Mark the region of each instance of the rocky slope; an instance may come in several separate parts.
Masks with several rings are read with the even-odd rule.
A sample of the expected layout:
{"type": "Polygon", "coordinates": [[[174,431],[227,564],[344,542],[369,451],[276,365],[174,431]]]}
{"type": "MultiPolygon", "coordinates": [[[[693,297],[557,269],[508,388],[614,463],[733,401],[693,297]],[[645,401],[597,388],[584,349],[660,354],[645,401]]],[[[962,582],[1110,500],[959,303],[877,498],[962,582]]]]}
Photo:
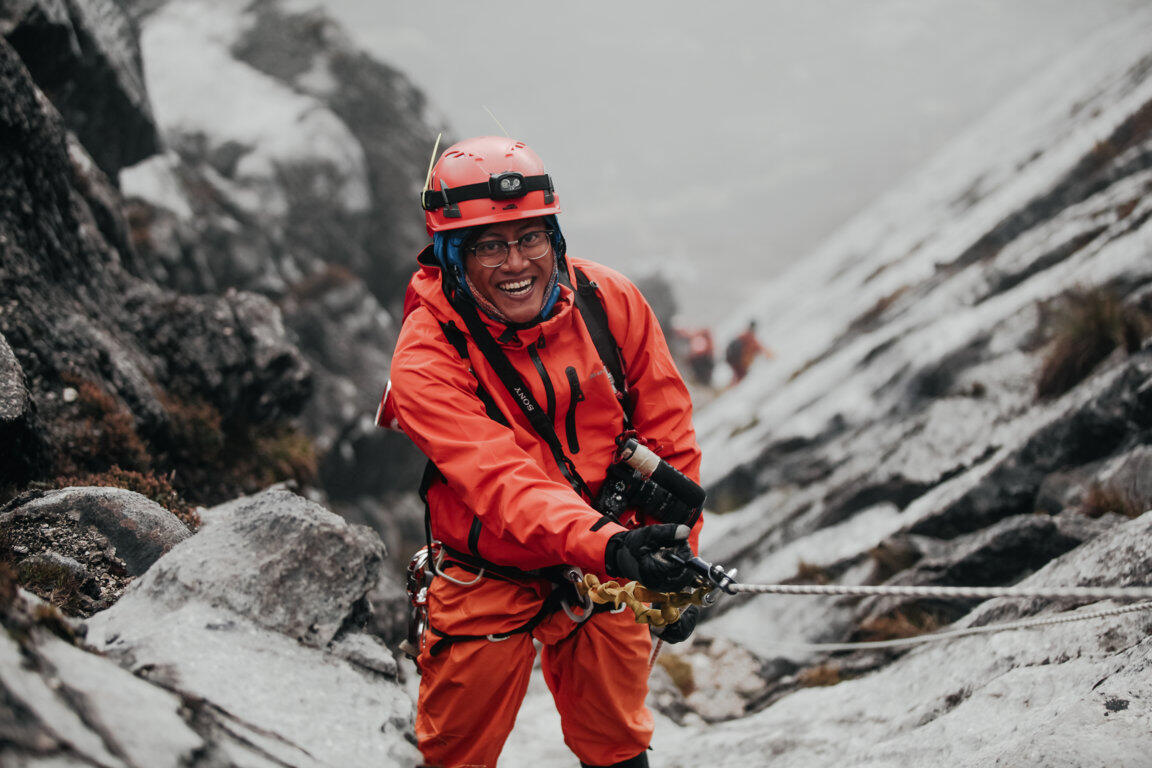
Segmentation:
{"type": "MultiPolygon", "coordinates": [[[[391,584],[384,570],[384,549],[377,535],[291,493],[275,490],[206,510],[201,532],[153,553],[146,562],[126,554],[130,540],[140,544],[155,539],[143,526],[122,529],[112,556],[148,569],[113,606],[79,626],[27,593],[7,594],[0,615],[7,631],[0,633],[0,688],[3,692],[0,757],[5,765],[152,766],[323,766],[369,764],[411,765],[419,758],[406,736],[411,730],[411,704],[394,657],[378,636],[365,633],[374,595],[391,584]]],[[[0,512],[0,521],[23,520],[92,506],[103,489],[71,489],[0,512]]],[[[139,507],[145,500],[122,490],[105,508],[139,507]]],[[[180,526],[174,517],[156,507],[170,526],[180,526]]]]}
{"type": "MultiPolygon", "coordinates": [[[[186,223],[142,228],[141,222],[176,222],[171,211],[125,195],[127,169],[172,157],[154,153],[170,141],[156,122],[140,66],[136,23],[118,1],[0,2],[0,446],[0,763],[7,765],[318,765],[412,762],[410,702],[387,642],[396,640],[399,587],[384,571],[385,549],[378,536],[286,491],[215,506],[283,479],[298,486],[316,483],[318,456],[306,413],[317,398],[340,414],[351,406],[323,388],[338,380],[339,360],[364,362],[383,381],[391,327],[381,304],[351,268],[286,253],[300,244],[280,231],[299,211],[261,219],[203,181],[204,168],[178,158],[171,165],[203,203],[196,220],[224,237],[186,223]],[[266,243],[268,255],[315,270],[273,288],[238,281],[194,282],[201,256],[240,261],[251,242],[266,243]],[[176,244],[182,268],[165,272],[164,245],[176,244]],[[314,334],[293,333],[286,316],[314,334]],[[94,635],[77,619],[94,615],[94,635]]],[[[390,72],[349,55],[340,78],[353,82],[356,67],[383,79],[359,81],[361,102],[345,93],[343,102],[367,135],[383,109],[408,110],[413,104],[364,105],[390,72]]],[[[329,168],[295,169],[269,164],[267,178],[311,187],[329,168]]],[[[361,185],[360,214],[382,199],[397,170],[361,185]]],[[[393,135],[364,152],[354,140],[346,149],[359,158],[402,143],[393,135]]],[[[378,229],[375,234],[402,248],[406,234],[378,229]]],[[[401,81],[384,98],[417,98],[401,81]]],[[[333,415],[325,428],[348,431],[333,415]]],[[[248,55],[258,56],[261,46],[250,40],[248,55]]]]}
{"type": "MultiPolygon", "coordinates": [[[[197,296],[181,295],[139,275],[137,255],[130,245],[119,192],[93,160],[67,122],[39,88],[14,46],[0,39],[0,129],[6,139],[0,144],[0,369],[4,399],[0,439],[20,449],[4,453],[4,494],[36,481],[129,470],[163,486],[173,478],[193,503],[244,485],[235,478],[209,477],[203,469],[221,454],[238,461],[235,451],[268,448],[288,429],[286,420],[306,404],[313,384],[308,364],[286,336],[279,311],[267,298],[244,292],[197,296]],[[181,478],[168,474],[179,464],[181,478]]],[[[95,115],[84,124],[92,131],[100,118],[110,122],[102,130],[112,132],[117,116],[95,115]]],[[[81,81],[90,60],[58,61],[60,67],[74,66],[81,81]]],[[[17,23],[10,34],[18,40],[24,27],[17,23]]],[[[120,60],[111,51],[101,65],[120,60]]],[[[120,155],[139,151],[125,146],[120,155]]]]}
{"type": "MultiPolygon", "coordinates": [[[[216,0],[172,0],[137,4],[147,85],[166,151],[120,172],[132,237],[147,272],[161,284],[184,291],[219,293],[230,287],[256,292],[277,302],[290,332],[314,371],[315,392],[299,418],[322,456],[320,482],[331,500],[352,516],[374,514],[381,493],[414,487],[420,463],[403,438],[376,430],[370,421],[385,382],[396,330],[393,316],[426,236],[415,200],[437,132],[428,123],[423,95],[398,71],[363,54],[322,11],[271,0],[244,5],[216,0]],[[395,466],[393,472],[378,472],[381,461],[395,466]]],[[[376,519],[379,528],[390,529],[388,520],[376,519]]]]}
{"type": "Polygon", "coordinates": [[[421,461],[406,439],[375,429],[370,420],[387,373],[396,328],[388,307],[396,304],[425,233],[411,207],[435,133],[426,122],[423,97],[400,73],[362,54],[319,10],[299,10],[271,0],[246,6],[197,0],[124,4],[103,0],[68,3],[26,1],[0,5],[0,22],[13,67],[4,85],[15,141],[7,142],[4,287],[7,310],[0,345],[5,435],[24,450],[4,458],[6,492],[57,477],[84,483],[116,466],[172,485],[184,504],[213,503],[286,477],[317,488],[348,517],[371,522],[404,550],[411,514],[390,515],[381,509],[381,497],[402,496],[416,485],[421,461]],[[99,445],[84,436],[96,427],[99,445]]]}
{"type": "MultiPolygon", "coordinates": [[[[1152,496],[1152,195],[1152,16],[1145,12],[1088,41],[830,239],[731,319],[731,333],[755,318],[761,338],[778,353],[697,415],[713,507],[701,542],[704,556],[738,568],[747,582],[1036,586],[1152,583],[1147,553],[1152,496]]],[[[1146,765],[1148,612],[1078,624],[948,641],[910,651],[829,652],[809,645],[919,635],[953,623],[960,626],[1097,608],[1043,600],[978,602],[764,596],[729,599],[708,617],[691,648],[665,651],[665,665],[687,698],[663,698],[663,710],[678,721],[656,739],[664,764],[889,765],[937,762],[966,765],[1146,765]],[[716,647],[755,675],[717,684],[716,647]]]]}

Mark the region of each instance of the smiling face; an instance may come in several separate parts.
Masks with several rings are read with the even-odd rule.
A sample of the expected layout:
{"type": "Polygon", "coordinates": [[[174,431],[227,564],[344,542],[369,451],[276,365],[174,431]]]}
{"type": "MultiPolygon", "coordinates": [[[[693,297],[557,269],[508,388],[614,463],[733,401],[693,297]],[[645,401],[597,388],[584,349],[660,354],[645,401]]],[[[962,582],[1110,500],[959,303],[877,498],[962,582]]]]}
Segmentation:
{"type": "MultiPolygon", "coordinates": [[[[540,312],[545,299],[545,291],[555,265],[555,258],[550,247],[542,257],[534,260],[526,258],[519,247],[512,247],[506,261],[498,267],[492,268],[483,265],[473,252],[465,256],[465,270],[472,285],[512,323],[524,323],[533,320],[540,312]]],[[[475,244],[491,241],[507,242],[516,240],[528,233],[545,229],[541,218],[534,218],[491,225],[480,236],[475,244]]]]}

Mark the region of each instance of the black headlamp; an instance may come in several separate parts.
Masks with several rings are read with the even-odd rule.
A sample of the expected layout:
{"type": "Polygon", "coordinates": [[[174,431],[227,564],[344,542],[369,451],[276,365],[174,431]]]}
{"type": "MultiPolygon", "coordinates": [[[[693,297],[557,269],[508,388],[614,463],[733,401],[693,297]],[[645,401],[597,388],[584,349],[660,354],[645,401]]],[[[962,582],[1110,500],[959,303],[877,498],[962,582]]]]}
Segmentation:
{"type": "Polygon", "coordinates": [[[491,175],[488,182],[489,188],[489,198],[496,200],[503,200],[521,197],[526,193],[523,174],[516,172],[505,172],[498,174],[491,175]]]}

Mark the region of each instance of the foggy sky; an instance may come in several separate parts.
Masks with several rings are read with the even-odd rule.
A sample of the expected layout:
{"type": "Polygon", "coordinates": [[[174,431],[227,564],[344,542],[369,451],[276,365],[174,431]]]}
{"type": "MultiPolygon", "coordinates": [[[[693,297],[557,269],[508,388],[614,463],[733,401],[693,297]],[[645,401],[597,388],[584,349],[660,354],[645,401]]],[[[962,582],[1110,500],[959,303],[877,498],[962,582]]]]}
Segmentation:
{"type": "Polygon", "coordinates": [[[1141,0],[820,0],[808,3],[777,0],[718,2],[502,2],[406,3],[375,0],[323,0],[322,4],[372,54],[406,72],[428,96],[433,112],[458,137],[502,133],[483,107],[489,107],[511,135],[524,140],[540,154],[557,184],[571,254],[604,262],[637,278],[657,268],[674,281],[685,324],[713,323],[781,270],[803,262],[803,255],[835,228],[1087,34],[1142,4],[1141,0]]]}

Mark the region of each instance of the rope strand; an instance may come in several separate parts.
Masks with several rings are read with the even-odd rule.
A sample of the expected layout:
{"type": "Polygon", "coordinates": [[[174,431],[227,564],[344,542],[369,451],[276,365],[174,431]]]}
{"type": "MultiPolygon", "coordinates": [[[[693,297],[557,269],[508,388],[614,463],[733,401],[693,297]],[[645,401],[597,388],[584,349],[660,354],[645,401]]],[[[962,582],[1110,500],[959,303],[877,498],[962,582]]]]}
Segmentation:
{"type": "Polygon", "coordinates": [[[798,585],[733,583],[730,588],[733,594],[839,595],[844,596],[886,596],[985,599],[1001,597],[1050,599],[1071,599],[1095,601],[1106,600],[1152,600],[1152,587],[1137,586],[1129,587],[1073,587],[1038,589],[1015,587],[974,587],[906,586],[798,585]]]}

